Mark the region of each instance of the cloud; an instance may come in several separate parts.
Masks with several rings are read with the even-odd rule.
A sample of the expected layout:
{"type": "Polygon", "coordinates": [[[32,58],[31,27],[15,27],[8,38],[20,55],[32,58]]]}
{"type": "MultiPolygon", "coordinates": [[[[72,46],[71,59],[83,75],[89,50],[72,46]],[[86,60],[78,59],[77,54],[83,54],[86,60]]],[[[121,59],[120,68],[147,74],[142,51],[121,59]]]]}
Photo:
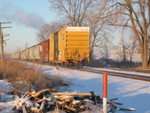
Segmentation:
{"type": "Polygon", "coordinates": [[[2,3],[0,6],[0,12],[1,10],[0,17],[2,19],[8,21],[10,21],[14,23],[14,22],[18,24],[22,24],[26,26],[26,27],[30,27],[36,29],[42,28],[41,27],[44,23],[45,25],[45,22],[44,18],[40,15],[36,13],[28,13],[26,12],[22,9],[16,7],[8,3],[2,3]]]}

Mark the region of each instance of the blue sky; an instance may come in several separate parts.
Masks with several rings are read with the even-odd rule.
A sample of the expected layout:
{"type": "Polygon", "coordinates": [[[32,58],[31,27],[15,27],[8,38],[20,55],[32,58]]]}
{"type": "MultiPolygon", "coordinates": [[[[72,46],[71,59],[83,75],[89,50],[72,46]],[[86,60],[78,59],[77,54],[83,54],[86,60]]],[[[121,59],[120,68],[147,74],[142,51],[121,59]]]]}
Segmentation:
{"type": "Polygon", "coordinates": [[[13,23],[9,25],[2,25],[5,26],[12,26],[12,28],[10,29],[5,29],[3,30],[4,34],[10,34],[10,36],[9,37],[5,37],[5,39],[10,39],[7,41],[7,45],[5,45],[5,52],[15,52],[19,46],[22,50],[23,49],[25,48],[25,44],[28,43],[28,46],[31,46],[38,43],[36,39],[36,34],[40,28],[44,23],[49,23],[55,20],[56,20],[56,15],[54,12],[54,10],[50,9],[50,2],[49,4],[48,0],[1,0],[0,9],[2,11],[0,14],[0,21],[2,22],[6,21],[10,21],[13,23]]]}

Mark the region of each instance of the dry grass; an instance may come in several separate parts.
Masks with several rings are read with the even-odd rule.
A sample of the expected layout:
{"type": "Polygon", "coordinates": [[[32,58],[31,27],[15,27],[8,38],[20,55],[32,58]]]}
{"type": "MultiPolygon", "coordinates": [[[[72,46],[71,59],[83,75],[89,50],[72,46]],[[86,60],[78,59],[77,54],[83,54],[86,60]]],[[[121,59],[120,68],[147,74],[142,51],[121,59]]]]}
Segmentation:
{"type": "Polygon", "coordinates": [[[38,90],[45,88],[54,88],[66,84],[66,82],[63,78],[59,77],[52,76],[47,77],[43,72],[35,69],[29,68],[22,63],[14,61],[11,61],[7,60],[4,65],[0,64],[0,72],[1,78],[6,78],[13,86],[14,87],[19,90],[24,91],[31,91],[31,89],[38,90]]]}

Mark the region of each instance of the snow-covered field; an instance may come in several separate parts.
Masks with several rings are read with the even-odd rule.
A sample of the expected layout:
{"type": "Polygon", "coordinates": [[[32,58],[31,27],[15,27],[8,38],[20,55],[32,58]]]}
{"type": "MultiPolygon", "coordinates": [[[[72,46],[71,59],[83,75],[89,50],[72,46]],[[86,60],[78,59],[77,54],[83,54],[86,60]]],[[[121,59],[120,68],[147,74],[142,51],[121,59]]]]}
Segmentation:
{"type": "Polygon", "coordinates": [[[11,113],[10,110],[13,106],[15,102],[13,98],[15,97],[12,95],[7,94],[10,92],[11,92],[13,88],[11,88],[10,84],[7,82],[3,80],[0,80],[0,110],[4,109],[5,110],[1,111],[0,112],[5,113],[11,113]]]}
{"type": "MultiPolygon", "coordinates": [[[[108,99],[117,98],[119,98],[118,101],[119,102],[123,103],[125,108],[129,108],[131,107],[137,109],[137,111],[128,112],[122,111],[117,113],[150,113],[150,82],[147,82],[135,80],[124,78],[109,76],[108,78],[109,88],[108,95],[108,99]]],[[[55,68],[57,67],[45,65],[40,65],[28,63],[26,65],[33,66],[42,70],[47,74],[56,76],[55,75],[64,77],[64,78],[73,83],[70,88],[73,91],[71,92],[89,93],[90,89],[94,91],[96,95],[98,95],[102,96],[102,75],[88,72],[79,71],[75,69],[58,68],[60,69],[58,70],[55,68]]],[[[3,103],[5,102],[1,103],[0,102],[0,106],[7,106],[7,103],[3,103]]],[[[0,86],[1,84],[2,80],[1,82],[0,80],[0,86]]]]}

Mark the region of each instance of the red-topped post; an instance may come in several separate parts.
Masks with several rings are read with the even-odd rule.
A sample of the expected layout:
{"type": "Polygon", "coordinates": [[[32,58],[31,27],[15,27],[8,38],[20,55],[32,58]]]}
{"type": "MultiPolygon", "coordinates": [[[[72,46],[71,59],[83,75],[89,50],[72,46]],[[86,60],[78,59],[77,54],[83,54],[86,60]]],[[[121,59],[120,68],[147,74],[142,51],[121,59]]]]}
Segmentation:
{"type": "Polygon", "coordinates": [[[103,76],[103,113],[107,113],[107,88],[108,90],[107,84],[108,86],[107,79],[107,73],[104,73],[103,76]]]}

